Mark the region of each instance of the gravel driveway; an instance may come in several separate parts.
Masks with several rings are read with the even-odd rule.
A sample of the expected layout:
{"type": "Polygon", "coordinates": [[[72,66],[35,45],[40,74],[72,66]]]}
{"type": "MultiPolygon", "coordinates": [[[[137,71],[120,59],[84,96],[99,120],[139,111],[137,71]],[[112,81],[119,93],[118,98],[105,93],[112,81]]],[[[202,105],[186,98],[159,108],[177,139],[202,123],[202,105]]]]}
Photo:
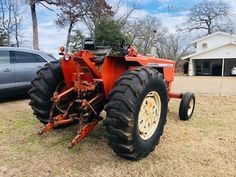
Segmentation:
{"type": "Polygon", "coordinates": [[[196,76],[192,77],[184,76],[176,76],[173,85],[173,91],[176,92],[185,92],[189,91],[200,94],[214,95],[227,96],[236,96],[236,77],[206,77],[204,76],[200,77],[196,76]]]}

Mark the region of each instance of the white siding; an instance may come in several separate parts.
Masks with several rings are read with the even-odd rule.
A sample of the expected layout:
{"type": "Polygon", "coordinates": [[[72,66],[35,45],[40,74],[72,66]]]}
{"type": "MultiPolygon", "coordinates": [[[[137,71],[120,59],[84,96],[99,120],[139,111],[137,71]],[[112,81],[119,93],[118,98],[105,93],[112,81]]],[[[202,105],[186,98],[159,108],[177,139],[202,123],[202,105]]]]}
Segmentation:
{"type": "Polygon", "coordinates": [[[202,40],[198,42],[197,43],[196,53],[198,53],[214,48],[225,45],[225,44],[229,44],[231,42],[235,42],[236,40],[236,38],[234,36],[226,35],[220,33],[218,34],[217,34],[213,36],[202,40]],[[203,44],[207,44],[207,47],[203,47],[203,44]]]}
{"type": "Polygon", "coordinates": [[[191,59],[209,59],[226,58],[236,58],[236,45],[232,44],[228,44],[230,45],[226,45],[222,47],[216,48],[218,49],[211,50],[207,52],[191,57],[191,59]]]}

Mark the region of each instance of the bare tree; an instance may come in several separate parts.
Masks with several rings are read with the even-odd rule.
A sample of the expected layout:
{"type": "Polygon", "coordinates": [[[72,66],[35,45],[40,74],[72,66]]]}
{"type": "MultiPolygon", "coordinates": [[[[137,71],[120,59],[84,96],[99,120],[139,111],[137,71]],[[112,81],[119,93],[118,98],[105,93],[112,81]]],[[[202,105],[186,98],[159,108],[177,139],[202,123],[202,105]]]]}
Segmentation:
{"type": "Polygon", "coordinates": [[[13,38],[13,34],[16,41],[16,45],[19,46],[20,29],[21,29],[22,22],[22,18],[20,10],[20,0],[1,0],[0,3],[0,20],[1,22],[0,27],[2,31],[6,34],[6,38],[7,44],[5,44],[9,46],[13,43],[11,41],[13,38]]]}
{"type": "Polygon", "coordinates": [[[138,9],[139,5],[139,4],[135,2],[129,3],[129,6],[124,5],[122,0],[118,0],[117,3],[112,6],[114,20],[116,20],[118,24],[122,27],[124,27],[128,22],[130,18],[135,11],[136,10],[138,9]]]}
{"type": "Polygon", "coordinates": [[[184,26],[179,28],[182,30],[194,31],[197,30],[203,30],[207,31],[207,34],[211,34],[216,31],[229,31],[232,29],[230,17],[230,7],[227,3],[220,1],[213,1],[205,0],[191,8],[190,12],[186,21],[183,25],[184,26]]]}
{"type": "Polygon", "coordinates": [[[22,13],[20,9],[20,0],[16,0],[15,2],[14,0],[14,3],[12,7],[13,17],[14,25],[13,29],[15,38],[16,46],[19,47],[20,45],[20,39],[22,36],[21,32],[22,28],[23,18],[21,15],[22,13]]]}
{"type": "Polygon", "coordinates": [[[101,22],[101,19],[102,21],[104,17],[108,18],[113,16],[114,14],[113,9],[112,11],[112,6],[109,5],[106,1],[107,0],[89,0],[91,1],[86,1],[87,9],[88,7],[86,15],[82,17],[83,22],[85,23],[91,34],[93,34],[95,29],[95,24],[97,24],[101,22]]]}
{"type": "Polygon", "coordinates": [[[13,20],[12,15],[12,1],[10,0],[1,0],[0,2],[1,18],[1,27],[6,33],[7,41],[7,45],[10,46],[11,41],[10,43],[11,38],[10,36],[13,30],[13,26],[12,21],[13,20]]]}
{"type": "Polygon", "coordinates": [[[66,44],[66,51],[70,50],[69,49],[69,45],[71,41],[71,33],[75,25],[80,21],[85,23],[85,24],[88,28],[91,34],[91,36],[94,32],[94,28],[96,23],[99,23],[103,17],[109,17],[113,15],[111,8],[112,7],[108,5],[105,0],[79,0],[81,1],[73,0],[65,0],[61,2],[60,8],[60,12],[58,15],[58,20],[57,18],[56,23],[60,28],[64,28],[68,26],[68,30],[66,44]]]}
{"type": "MultiPolygon", "coordinates": [[[[167,32],[167,29],[162,26],[160,20],[155,17],[150,16],[146,16],[144,19],[133,21],[129,21],[131,22],[127,23],[124,29],[126,34],[130,39],[132,44],[136,46],[139,51],[144,55],[149,54],[151,48],[153,44],[153,38],[154,40],[153,31],[156,30],[157,32],[157,42],[160,43],[167,32]]],[[[160,47],[158,50],[159,54],[160,52],[160,47]]]]}
{"type": "Polygon", "coordinates": [[[58,5],[60,4],[60,0],[29,0],[29,3],[31,11],[32,24],[33,32],[33,45],[34,49],[39,49],[39,45],[38,42],[39,44],[38,35],[38,23],[36,9],[36,4],[40,4],[47,8],[51,10],[47,5],[58,5]]]}
{"type": "Polygon", "coordinates": [[[60,5],[60,13],[56,15],[58,15],[58,20],[57,18],[56,23],[60,28],[64,28],[68,26],[67,38],[66,43],[66,52],[68,52],[71,35],[72,30],[76,23],[80,21],[82,18],[82,17],[86,15],[88,10],[87,4],[83,1],[69,0],[68,1],[64,0],[60,5]]]}
{"type": "Polygon", "coordinates": [[[189,45],[191,38],[190,36],[185,34],[186,33],[177,32],[179,33],[169,34],[165,37],[165,40],[162,45],[164,46],[164,55],[162,56],[161,57],[170,59],[176,61],[176,68],[180,62],[181,64],[181,58],[190,53],[190,45],[189,45]]]}
{"type": "Polygon", "coordinates": [[[175,66],[178,66],[181,62],[181,58],[187,54],[189,54],[190,46],[189,44],[191,39],[191,36],[185,33],[181,32],[173,33],[169,33],[167,29],[163,27],[159,19],[155,17],[149,16],[146,17],[146,18],[139,20],[129,22],[125,27],[125,32],[131,40],[131,43],[136,46],[139,52],[145,55],[150,54],[150,50],[151,48],[154,44],[154,36],[155,38],[156,37],[157,48],[156,53],[157,51],[157,56],[161,58],[167,58],[176,61],[177,65],[175,66]],[[156,36],[155,37],[153,33],[154,29],[156,32],[156,36]]]}
{"type": "Polygon", "coordinates": [[[0,28],[0,46],[5,46],[7,42],[7,38],[6,34],[4,30],[0,28]]]}
{"type": "Polygon", "coordinates": [[[91,35],[93,35],[95,31],[95,24],[100,24],[98,23],[103,22],[104,18],[109,19],[107,18],[111,18],[111,20],[116,22],[122,29],[126,25],[129,19],[137,8],[138,7],[137,3],[131,3],[130,2],[129,7],[124,6],[123,1],[121,0],[114,1],[112,5],[110,4],[105,0],[89,0],[91,1],[87,1],[88,8],[89,8],[86,15],[81,18],[89,30],[91,35]]]}

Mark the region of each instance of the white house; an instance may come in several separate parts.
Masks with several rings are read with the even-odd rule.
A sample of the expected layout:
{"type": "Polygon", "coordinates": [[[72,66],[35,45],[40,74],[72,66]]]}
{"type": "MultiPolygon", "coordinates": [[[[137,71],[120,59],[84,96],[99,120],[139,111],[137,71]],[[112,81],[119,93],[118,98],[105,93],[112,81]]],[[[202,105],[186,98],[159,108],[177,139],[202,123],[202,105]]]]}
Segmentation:
{"type": "Polygon", "coordinates": [[[227,33],[221,32],[217,32],[210,35],[201,38],[190,43],[196,47],[196,53],[181,58],[187,62],[188,62],[188,72],[189,76],[201,75],[214,76],[227,76],[231,75],[231,70],[235,65],[236,67],[236,35],[232,35],[227,33]]]}

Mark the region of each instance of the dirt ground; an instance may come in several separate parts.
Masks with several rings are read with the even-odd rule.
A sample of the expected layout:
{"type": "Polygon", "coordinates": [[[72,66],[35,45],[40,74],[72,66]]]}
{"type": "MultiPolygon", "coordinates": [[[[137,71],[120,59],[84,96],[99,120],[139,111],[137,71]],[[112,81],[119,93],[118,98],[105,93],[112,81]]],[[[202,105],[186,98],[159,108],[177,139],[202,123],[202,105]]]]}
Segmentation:
{"type": "Polygon", "coordinates": [[[0,177],[15,176],[83,176],[87,177],[92,176],[122,176],[163,176],[168,177],[177,176],[181,177],[186,176],[190,177],[193,176],[236,176],[236,153],[235,149],[236,145],[236,97],[202,96],[197,94],[197,100],[196,111],[193,117],[190,121],[183,122],[178,119],[178,108],[179,102],[175,100],[170,102],[170,110],[168,114],[168,121],[165,127],[165,130],[160,142],[155,151],[146,158],[140,161],[135,162],[126,160],[119,157],[107,146],[105,138],[103,137],[104,129],[100,123],[92,133],[72,150],[67,150],[67,145],[75,136],[77,127],[73,126],[66,129],[60,129],[54,130],[40,137],[36,133],[42,125],[35,119],[28,104],[29,100],[25,99],[16,101],[7,101],[0,104],[0,115],[1,119],[0,130],[0,177]]]}
{"type": "Polygon", "coordinates": [[[178,92],[187,91],[191,91],[195,93],[206,94],[210,95],[229,96],[236,96],[236,77],[216,77],[196,76],[190,77],[182,76],[176,76],[174,82],[173,86],[173,90],[178,92]]]}

